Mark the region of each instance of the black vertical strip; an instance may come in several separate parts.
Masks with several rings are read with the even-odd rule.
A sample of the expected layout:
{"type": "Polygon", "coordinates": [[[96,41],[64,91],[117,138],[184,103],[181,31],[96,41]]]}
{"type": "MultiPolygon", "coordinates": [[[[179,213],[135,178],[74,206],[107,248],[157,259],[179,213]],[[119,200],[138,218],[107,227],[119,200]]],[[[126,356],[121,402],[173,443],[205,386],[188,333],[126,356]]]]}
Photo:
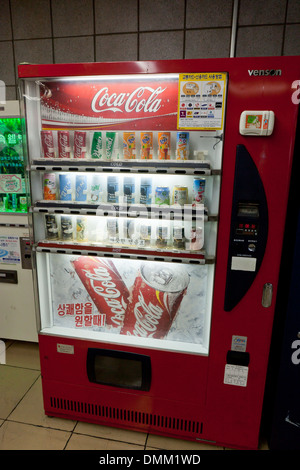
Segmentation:
{"type": "Polygon", "coordinates": [[[96,62],[96,21],[95,4],[95,0],[93,0],[93,38],[94,56],[94,62],[96,62]]]}
{"type": "Polygon", "coordinates": [[[137,0],[137,60],[140,60],[140,31],[139,27],[140,21],[140,4],[139,0],[137,0]]]}
{"type": "Polygon", "coordinates": [[[288,6],[289,0],[286,0],[285,13],[283,28],[283,34],[282,41],[281,54],[283,57],[284,53],[285,38],[286,28],[287,18],[288,6]]]}
{"type": "Polygon", "coordinates": [[[49,1],[50,13],[50,20],[51,32],[52,50],[52,60],[54,64],[55,62],[55,56],[54,39],[53,23],[52,4],[52,0],[49,1]]]}
{"type": "Polygon", "coordinates": [[[185,54],[186,36],[186,22],[187,4],[187,0],[185,0],[184,9],[184,18],[183,35],[183,43],[182,58],[185,59],[185,54]]]}
{"type": "Polygon", "coordinates": [[[268,234],[268,210],[266,197],[263,184],[260,175],[252,158],[244,145],[237,145],[236,162],[232,205],[230,237],[228,256],[227,274],[224,307],[224,311],[230,311],[237,305],[247,292],[251,286],[261,265],[264,256],[268,234]],[[253,258],[257,261],[255,271],[245,270],[231,270],[232,256],[240,257],[240,259],[253,258]],[[254,222],[258,226],[257,235],[238,234],[236,230],[239,222],[248,223],[254,222]],[[258,210],[258,217],[239,215],[238,210],[241,204],[246,204],[248,208],[254,205],[258,210]],[[255,240],[255,252],[248,251],[248,247],[252,242],[253,237],[255,240]]]}
{"type": "MultiPolygon", "coordinates": [[[[14,34],[13,26],[12,15],[11,0],[9,0],[9,7],[10,17],[10,21],[12,36],[12,43],[13,63],[14,76],[15,84],[15,89],[16,99],[18,99],[18,76],[16,62],[15,53],[14,34]]],[[[6,95],[5,98],[7,101],[6,95]]]]}

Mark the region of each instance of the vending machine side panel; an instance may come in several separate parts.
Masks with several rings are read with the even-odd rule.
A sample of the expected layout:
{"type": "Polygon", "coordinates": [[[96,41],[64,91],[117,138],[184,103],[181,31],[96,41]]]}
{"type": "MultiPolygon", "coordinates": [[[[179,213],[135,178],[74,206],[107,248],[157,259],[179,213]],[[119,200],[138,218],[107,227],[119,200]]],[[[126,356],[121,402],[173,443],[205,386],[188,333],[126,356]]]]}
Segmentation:
{"type": "MultiPolygon", "coordinates": [[[[229,73],[228,102],[224,143],[223,176],[221,194],[219,231],[215,283],[212,324],[210,349],[211,353],[209,371],[206,414],[206,431],[211,438],[231,442],[241,448],[257,448],[264,391],[280,264],[294,144],[298,110],[298,103],[292,99],[294,77],[299,73],[299,62],[289,58],[259,59],[248,59],[248,64],[241,62],[229,73]],[[234,304],[226,308],[226,283],[228,260],[232,248],[230,234],[233,203],[236,150],[238,146],[244,146],[251,157],[259,173],[265,196],[267,207],[267,218],[264,222],[268,228],[264,253],[258,270],[256,266],[251,284],[234,304]],[[269,136],[243,135],[239,134],[239,118],[246,109],[257,109],[274,111],[275,120],[273,133],[269,136]],[[272,74],[265,72],[272,70],[272,74]]],[[[236,273],[240,272],[239,284],[244,274],[244,264],[235,264],[236,273]]],[[[250,179],[247,184],[251,185],[250,179]]]]}

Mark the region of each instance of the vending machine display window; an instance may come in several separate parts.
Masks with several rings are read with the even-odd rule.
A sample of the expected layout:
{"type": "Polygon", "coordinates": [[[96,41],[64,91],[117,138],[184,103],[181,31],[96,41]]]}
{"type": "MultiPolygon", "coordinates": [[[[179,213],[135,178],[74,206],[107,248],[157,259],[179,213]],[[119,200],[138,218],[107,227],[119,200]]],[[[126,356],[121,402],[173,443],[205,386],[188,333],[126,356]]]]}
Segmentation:
{"type": "Polygon", "coordinates": [[[27,204],[25,178],[25,173],[23,155],[22,130],[21,119],[16,117],[9,118],[0,118],[0,212],[16,212],[27,213],[27,204]]]}

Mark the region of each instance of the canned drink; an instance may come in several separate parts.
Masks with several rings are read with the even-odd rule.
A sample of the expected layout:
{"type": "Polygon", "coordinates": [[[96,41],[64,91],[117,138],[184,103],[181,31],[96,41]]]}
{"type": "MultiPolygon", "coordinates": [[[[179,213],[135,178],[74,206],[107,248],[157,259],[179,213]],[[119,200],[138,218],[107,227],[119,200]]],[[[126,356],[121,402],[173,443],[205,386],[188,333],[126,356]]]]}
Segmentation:
{"type": "Polygon", "coordinates": [[[45,173],[43,179],[43,184],[44,200],[56,200],[56,177],[55,173],[45,173]]]}
{"type": "Polygon", "coordinates": [[[167,247],[168,239],[168,227],[164,226],[158,226],[156,229],[156,246],[159,248],[165,248],[167,247]]]}
{"type": "Polygon", "coordinates": [[[117,178],[114,176],[109,176],[107,179],[107,202],[112,203],[117,203],[119,200],[118,191],[119,193],[119,184],[117,178]]]}
{"type": "Polygon", "coordinates": [[[159,186],[155,188],[155,204],[161,205],[165,204],[170,205],[170,191],[169,187],[165,187],[159,186]]]}
{"type": "Polygon", "coordinates": [[[106,314],[105,326],[111,328],[120,328],[123,324],[125,313],[127,307],[129,296],[129,292],[113,262],[110,260],[87,256],[81,256],[72,262],[74,268],[77,274],[95,305],[100,314],[106,314]]]}
{"type": "Polygon", "coordinates": [[[118,226],[118,221],[116,218],[112,218],[107,220],[107,232],[108,240],[113,243],[117,242],[119,233],[118,226]]]}
{"type": "Polygon", "coordinates": [[[116,132],[106,132],[106,159],[109,160],[118,160],[119,158],[118,143],[118,133],[116,132]]]}
{"type": "Polygon", "coordinates": [[[136,153],[135,140],[135,132],[123,132],[123,153],[124,159],[134,159],[136,158],[135,151],[136,153]]]}
{"type": "Polygon", "coordinates": [[[91,158],[94,159],[102,159],[103,157],[103,147],[102,132],[98,132],[98,131],[93,133],[93,136],[91,150],[91,158]]]}
{"type": "Polygon", "coordinates": [[[71,201],[72,199],[72,183],[71,176],[68,174],[60,174],[59,177],[59,186],[60,196],[60,200],[67,201],[71,201]]]}
{"type": "Polygon", "coordinates": [[[151,178],[141,178],[140,193],[140,203],[143,204],[147,204],[145,205],[151,204],[152,200],[152,182],[151,178]]]}
{"type": "Polygon", "coordinates": [[[120,241],[126,243],[124,244],[128,244],[132,245],[136,237],[135,236],[135,221],[133,220],[127,219],[123,219],[122,221],[121,228],[121,232],[120,241]]]}
{"type": "Polygon", "coordinates": [[[43,130],[42,129],[41,134],[42,154],[44,158],[48,158],[52,159],[55,158],[55,152],[53,135],[52,131],[48,130],[43,130]]]}
{"type": "Polygon", "coordinates": [[[65,159],[71,157],[70,138],[69,131],[58,131],[57,135],[58,137],[58,154],[59,158],[65,159]]]}
{"type": "Polygon", "coordinates": [[[96,204],[100,202],[100,179],[98,175],[94,175],[92,178],[90,189],[90,198],[91,202],[96,204]]]}
{"type": "Polygon", "coordinates": [[[159,132],[158,135],[158,159],[169,160],[170,158],[170,132],[159,132]]]}
{"type": "Polygon", "coordinates": [[[78,242],[82,242],[87,240],[87,221],[86,217],[77,217],[76,220],[76,239],[78,242]]]}
{"type": "Polygon", "coordinates": [[[87,201],[87,176],[85,175],[80,175],[76,174],[75,183],[75,200],[81,202],[83,202],[87,201]]]}
{"type": "Polygon", "coordinates": [[[145,246],[149,246],[151,242],[151,225],[148,225],[144,224],[140,226],[140,240],[141,240],[143,245],[145,246]]]}
{"type": "Polygon", "coordinates": [[[17,209],[18,202],[17,199],[17,194],[13,193],[12,195],[11,193],[12,201],[12,211],[14,211],[14,213],[17,209]]]}
{"type": "Polygon", "coordinates": [[[135,181],[133,177],[124,177],[123,186],[123,192],[125,200],[125,201],[127,204],[131,204],[135,202],[135,181]]]}
{"type": "Polygon", "coordinates": [[[121,334],[161,339],[166,336],[178,311],[189,284],[189,276],[185,269],[181,266],[170,265],[165,262],[163,267],[160,263],[156,263],[148,262],[141,265],[140,269],[133,286],[130,303],[127,308],[124,320],[124,325],[120,332],[121,334]]]}
{"type": "Polygon", "coordinates": [[[187,160],[189,155],[189,133],[187,132],[177,132],[176,149],[176,160],[187,160]]]}
{"type": "Polygon", "coordinates": [[[153,148],[153,132],[141,132],[141,159],[152,159],[153,157],[153,152],[152,154],[153,148]]]}
{"type": "Polygon", "coordinates": [[[197,178],[195,178],[193,182],[193,205],[198,204],[204,204],[205,200],[205,179],[197,178]]]}
{"type": "Polygon", "coordinates": [[[73,232],[73,226],[72,217],[70,216],[61,216],[61,236],[62,240],[67,241],[73,240],[74,235],[73,232]]]}
{"type": "Polygon", "coordinates": [[[188,203],[188,189],[186,186],[182,186],[176,185],[173,189],[173,204],[175,205],[179,205],[183,206],[183,205],[188,203]]]}
{"type": "Polygon", "coordinates": [[[56,215],[48,214],[46,215],[45,216],[45,222],[46,234],[46,238],[52,240],[58,240],[59,236],[58,229],[57,217],[56,215]]]}
{"type": "Polygon", "coordinates": [[[204,244],[203,233],[203,232],[202,228],[198,227],[191,229],[190,238],[189,244],[188,242],[187,244],[187,248],[192,251],[200,251],[204,244]]]}
{"type": "Polygon", "coordinates": [[[19,202],[20,204],[20,211],[23,212],[27,212],[27,200],[26,196],[20,196],[19,202]]]}
{"type": "Polygon", "coordinates": [[[86,132],[84,131],[75,131],[74,134],[74,158],[78,158],[81,159],[86,157],[86,150],[87,152],[86,145],[86,132]]]}
{"type": "Polygon", "coordinates": [[[184,228],[180,226],[174,226],[173,229],[173,247],[177,249],[185,249],[185,243],[184,228]]]}

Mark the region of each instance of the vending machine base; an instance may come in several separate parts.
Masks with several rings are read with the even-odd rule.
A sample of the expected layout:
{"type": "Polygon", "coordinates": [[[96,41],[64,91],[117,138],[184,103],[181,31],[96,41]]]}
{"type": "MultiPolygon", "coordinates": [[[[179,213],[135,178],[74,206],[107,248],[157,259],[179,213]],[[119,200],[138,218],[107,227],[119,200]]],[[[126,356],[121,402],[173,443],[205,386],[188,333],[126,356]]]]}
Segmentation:
{"type": "Polygon", "coordinates": [[[175,438],[240,449],[258,449],[258,426],[249,423],[246,433],[237,426],[234,418],[222,423],[223,417],[213,415],[210,410],[210,404],[207,400],[206,382],[208,363],[208,357],[145,349],[121,347],[120,346],[40,334],[39,338],[44,405],[46,415],[155,434],[175,438]],[[210,430],[218,427],[215,419],[220,423],[220,429],[227,427],[228,443],[210,434],[210,430]]]}

